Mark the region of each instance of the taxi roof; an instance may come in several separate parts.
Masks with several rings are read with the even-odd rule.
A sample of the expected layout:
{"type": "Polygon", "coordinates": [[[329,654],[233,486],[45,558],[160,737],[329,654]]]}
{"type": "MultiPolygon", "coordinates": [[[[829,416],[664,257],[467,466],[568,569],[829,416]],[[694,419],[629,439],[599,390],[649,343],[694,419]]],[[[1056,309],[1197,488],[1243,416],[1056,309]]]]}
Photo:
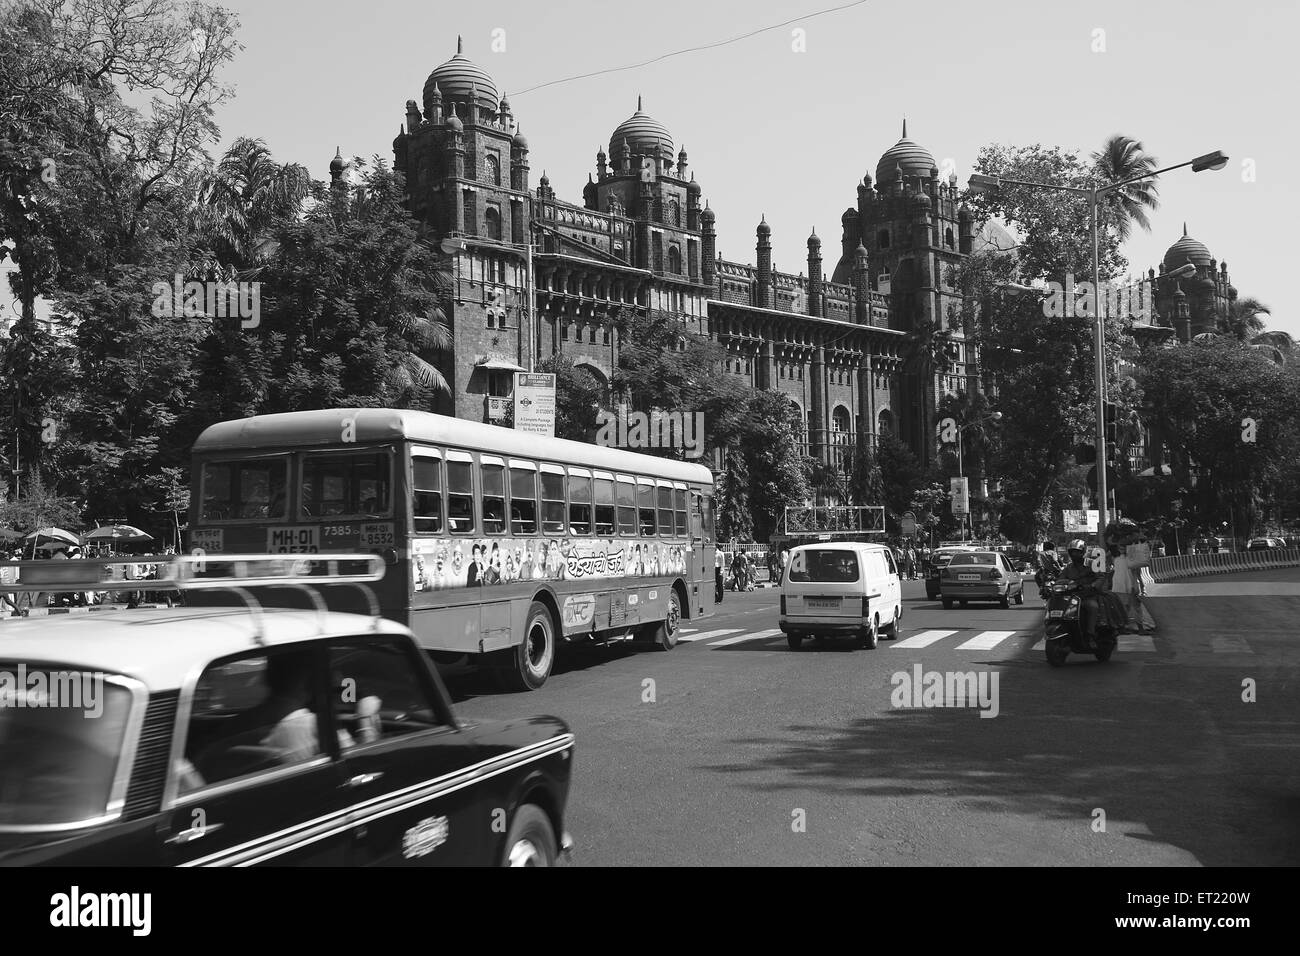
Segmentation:
{"type": "Polygon", "coordinates": [[[0,662],[50,665],[136,678],[153,691],[179,689],[190,674],[215,659],[267,646],[353,635],[411,633],[397,622],[349,613],[267,608],[254,615],[245,606],[172,609],[140,609],[40,617],[0,623],[0,662]]]}

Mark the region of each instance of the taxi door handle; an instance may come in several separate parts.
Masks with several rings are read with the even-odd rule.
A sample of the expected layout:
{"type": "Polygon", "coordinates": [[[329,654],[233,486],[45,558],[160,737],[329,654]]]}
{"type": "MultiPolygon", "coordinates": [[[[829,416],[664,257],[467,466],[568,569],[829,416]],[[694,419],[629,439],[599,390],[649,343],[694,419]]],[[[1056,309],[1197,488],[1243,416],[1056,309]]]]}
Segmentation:
{"type": "Polygon", "coordinates": [[[201,826],[194,826],[178,833],[165,841],[167,844],[182,845],[199,839],[222,828],[224,823],[214,823],[201,826]]]}
{"type": "Polygon", "coordinates": [[[375,772],[373,773],[365,773],[352,776],[346,784],[350,787],[360,787],[375,782],[383,776],[383,772],[375,772]]]}

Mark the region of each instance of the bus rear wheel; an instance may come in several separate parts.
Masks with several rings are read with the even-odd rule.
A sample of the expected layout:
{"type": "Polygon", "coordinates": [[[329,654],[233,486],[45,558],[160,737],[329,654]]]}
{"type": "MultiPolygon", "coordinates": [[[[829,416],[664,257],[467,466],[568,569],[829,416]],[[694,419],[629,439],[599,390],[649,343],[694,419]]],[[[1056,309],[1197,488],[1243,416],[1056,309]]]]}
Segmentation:
{"type": "Polygon", "coordinates": [[[502,661],[497,670],[497,677],[504,689],[515,691],[535,690],[543,686],[550,674],[554,662],[556,647],[554,624],[548,609],[544,604],[535,601],[531,604],[522,642],[514,648],[501,652],[502,661]]]}
{"type": "Polygon", "coordinates": [[[681,602],[676,588],[671,588],[668,595],[669,605],[665,620],[661,622],[650,631],[649,640],[657,649],[667,651],[675,647],[678,639],[681,617],[681,602]]]}

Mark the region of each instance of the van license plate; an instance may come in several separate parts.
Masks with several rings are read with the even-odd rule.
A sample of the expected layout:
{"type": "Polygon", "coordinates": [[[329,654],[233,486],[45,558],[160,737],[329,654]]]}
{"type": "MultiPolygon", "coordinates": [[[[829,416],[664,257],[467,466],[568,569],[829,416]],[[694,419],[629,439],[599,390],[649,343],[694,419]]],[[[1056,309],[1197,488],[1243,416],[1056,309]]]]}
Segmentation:
{"type": "Polygon", "coordinates": [[[1049,612],[1048,617],[1053,619],[1058,618],[1062,618],[1064,613],[1063,609],[1057,609],[1049,612]]]}
{"type": "Polygon", "coordinates": [[[841,603],[841,599],[837,597],[824,597],[820,598],[807,598],[805,603],[808,608],[825,609],[830,609],[839,608],[841,603]]]}
{"type": "Polygon", "coordinates": [[[980,574],[958,574],[957,577],[959,581],[976,581],[980,580],[980,574]]]}

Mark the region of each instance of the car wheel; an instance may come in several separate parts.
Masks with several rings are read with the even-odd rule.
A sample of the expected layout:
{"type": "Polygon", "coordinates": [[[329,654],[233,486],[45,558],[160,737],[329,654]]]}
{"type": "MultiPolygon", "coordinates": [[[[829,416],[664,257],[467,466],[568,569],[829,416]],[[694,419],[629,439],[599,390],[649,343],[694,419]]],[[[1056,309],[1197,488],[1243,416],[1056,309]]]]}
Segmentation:
{"type": "Polygon", "coordinates": [[[532,804],[525,804],[518,809],[507,834],[502,865],[509,867],[548,867],[556,865],[557,857],[556,839],[549,818],[540,808],[532,804]]]}
{"type": "Polygon", "coordinates": [[[498,671],[499,681],[506,690],[538,690],[546,682],[553,666],[556,648],[554,625],[548,609],[544,604],[534,601],[531,605],[527,621],[524,640],[514,648],[501,652],[507,662],[498,671]]]}
{"type": "Polygon", "coordinates": [[[945,610],[951,610],[953,607],[953,600],[949,598],[944,598],[942,602],[945,610]]]}
{"type": "Polygon", "coordinates": [[[1018,591],[1016,595],[1015,600],[1016,605],[1023,605],[1024,601],[1024,592],[1023,587],[1018,591]]]}
{"type": "Polygon", "coordinates": [[[787,634],[787,641],[789,649],[793,651],[798,651],[802,648],[803,640],[804,640],[803,635],[790,633],[792,634],[787,634]]]}
{"type": "Polygon", "coordinates": [[[964,609],[968,607],[968,602],[964,600],[960,600],[959,604],[962,609],[964,609]]]}
{"type": "Polygon", "coordinates": [[[671,650],[677,643],[681,618],[681,605],[679,595],[675,588],[669,588],[669,606],[666,618],[652,629],[650,635],[650,640],[657,649],[665,651],[671,650]]]}
{"type": "Polygon", "coordinates": [[[1001,608],[1006,609],[1010,607],[1010,599],[1009,594],[999,599],[999,604],[1001,608]]]}
{"type": "Polygon", "coordinates": [[[871,649],[877,648],[879,640],[879,625],[878,616],[873,616],[869,625],[860,632],[859,642],[864,648],[871,649]]]}
{"type": "Polygon", "coordinates": [[[939,596],[938,592],[931,589],[927,586],[926,593],[927,599],[932,600],[936,600],[939,596]]]}

